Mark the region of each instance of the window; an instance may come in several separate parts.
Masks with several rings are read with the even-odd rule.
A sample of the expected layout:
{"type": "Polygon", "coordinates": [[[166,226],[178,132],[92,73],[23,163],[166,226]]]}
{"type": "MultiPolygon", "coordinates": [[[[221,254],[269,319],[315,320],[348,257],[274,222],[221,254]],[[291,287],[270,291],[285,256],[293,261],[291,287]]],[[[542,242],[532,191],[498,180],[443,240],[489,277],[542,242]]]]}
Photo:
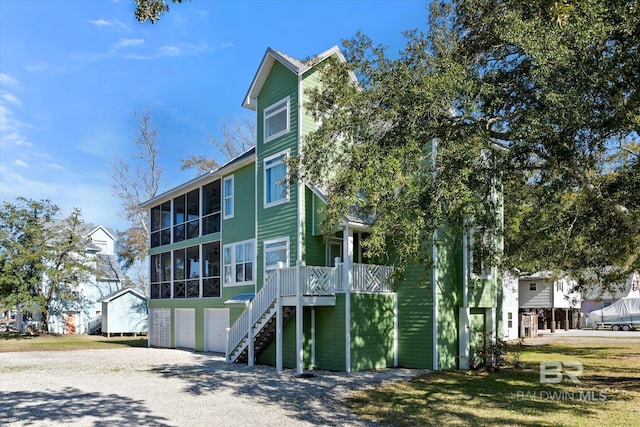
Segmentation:
{"type": "Polygon", "coordinates": [[[155,247],[171,243],[171,201],[168,201],[151,209],[151,239],[150,246],[155,247]]]}
{"type": "Polygon", "coordinates": [[[220,278],[220,245],[218,241],[202,245],[202,257],[203,261],[202,266],[203,285],[202,296],[205,297],[221,297],[220,278]]]}
{"type": "Polygon", "coordinates": [[[151,269],[150,279],[151,297],[153,299],[160,299],[171,298],[171,252],[166,253],[151,255],[150,259],[151,269]]]}
{"type": "Polygon", "coordinates": [[[179,242],[187,239],[194,238],[199,236],[199,188],[184,195],[174,198],[173,203],[173,242],[179,242]]]}
{"type": "Polygon", "coordinates": [[[491,251],[493,244],[493,240],[490,233],[488,231],[477,228],[472,228],[470,232],[469,245],[469,261],[471,273],[471,277],[476,278],[491,279],[493,267],[490,265],[491,251]]]}
{"type": "Polygon", "coordinates": [[[289,267],[289,238],[287,237],[281,239],[265,241],[264,244],[264,263],[265,279],[269,277],[270,273],[277,269],[279,262],[282,262],[285,267],[289,267]]]}
{"type": "Polygon", "coordinates": [[[264,203],[265,207],[281,203],[288,201],[289,194],[286,180],[287,170],[285,159],[289,152],[285,153],[280,153],[264,160],[264,203]]]}
{"type": "Polygon", "coordinates": [[[234,175],[224,178],[224,219],[232,218],[234,215],[234,175]]]}
{"type": "Polygon", "coordinates": [[[223,255],[223,270],[224,284],[228,285],[247,284],[254,281],[254,274],[253,276],[255,258],[254,253],[254,242],[252,240],[228,245],[224,246],[223,255]]]}
{"type": "Polygon", "coordinates": [[[268,142],[288,132],[289,130],[289,96],[264,110],[264,143],[268,142]]]}
{"type": "Polygon", "coordinates": [[[564,290],[563,287],[563,280],[560,280],[556,282],[556,290],[560,292],[564,290]]]}
{"type": "Polygon", "coordinates": [[[200,246],[193,246],[186,248],[173,251],[173,298],[196,298],[200,296],[200,285],[199,281],[200,273],[200,246]]]}
{"type": "Polygon", "coordinates": [[[202,187],[202,234],[205,235],[218,232],[220,231],[220,212],[221,208],[220,191],[220,180],[215,181],[202,187]]]}
{"type": "Polygon", "coordinates": [[[508,328],[512,328],[513,326],[513,314],[512,312],[508,312],[508,319],[507,317],[508,323],[508,328]]]}
{"type": "Polygon", "coordinates": [[[531,282],[529,285],[529,290],[531,291],[535,291],[537,290],[537,286],[535,282],[531,282]]]}

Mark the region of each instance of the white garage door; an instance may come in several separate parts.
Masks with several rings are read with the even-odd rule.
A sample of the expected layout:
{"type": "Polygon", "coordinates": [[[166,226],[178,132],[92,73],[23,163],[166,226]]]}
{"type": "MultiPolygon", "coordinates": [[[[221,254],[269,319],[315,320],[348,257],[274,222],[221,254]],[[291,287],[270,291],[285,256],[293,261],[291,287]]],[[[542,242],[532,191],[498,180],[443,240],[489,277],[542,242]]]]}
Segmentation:
{"type": "Polygon", "coordinates": [[[174,316],[175,314],[175,348],[182,348],[195,349],[195,309],[175,309],[174,316]]]}
{"type": "Polygon", "coordinates": [[[226,341],[226,331],[229,326],[229,309],[205,309],[204,317],[205,343],[205,351],[218,352],[225,353],[226,341]]]}

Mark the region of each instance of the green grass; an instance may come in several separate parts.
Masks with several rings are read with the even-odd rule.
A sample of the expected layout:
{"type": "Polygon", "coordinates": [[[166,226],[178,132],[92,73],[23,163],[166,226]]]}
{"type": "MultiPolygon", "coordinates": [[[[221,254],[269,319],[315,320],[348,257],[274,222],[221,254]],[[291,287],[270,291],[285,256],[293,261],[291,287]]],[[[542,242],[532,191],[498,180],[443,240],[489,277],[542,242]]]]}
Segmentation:
{"type": "Polygon", "coordinates": [[[521,357],[522,369],[508,369],[492,374],[482,372],[442,371],[419,376],[408,382],[393,383],[374,389],[355,392],[347,403],[360,417],[395,426],[461,425],[540,426],[588,425],[611,426],[637,425],[640,418],[640,341],[633,343],[598,344],[586,340],[579,344],[553,344],[538,346],[525,346],[521,357]],[[584,370],[577,385],[566,379],[559,384],[540,384],[539,362],[577,362],[583,363],[584,370]]]}
{"type": "Polygon", "coordinates": [[[109,338],[93,335],[74,335],[76,334],[62,335],[22,336],[18,333],[4,332],[0,334],[0,352],[54,351],[65,351],[87,349],[100,349],[126,347],[147,347],[147,337],[115,337],[109,338]]]}

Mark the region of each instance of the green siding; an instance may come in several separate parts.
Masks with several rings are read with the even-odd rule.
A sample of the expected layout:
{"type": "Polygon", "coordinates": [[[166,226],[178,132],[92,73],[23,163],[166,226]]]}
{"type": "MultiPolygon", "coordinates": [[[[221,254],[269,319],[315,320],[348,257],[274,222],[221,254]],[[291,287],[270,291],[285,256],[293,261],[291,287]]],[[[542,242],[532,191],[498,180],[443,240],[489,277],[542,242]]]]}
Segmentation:
{"type": "Polygon", "coordinates": [[[458,338],[459,309],[462,305],[462,260],[461,245],[456,243],[456,233],[449,230],[439,230],[440,243],[438,247],[437,281],[438,327],[438,369],[456,369],[458,364],[459,345],[458,338]]]}
{"type": "Polygon", "coordinates": [[[315,336],[316,338],[316,368],[323,369],[341,371],[345,371],[345,339],[345,294],[336,294],[336,305],[331,307],[317,307],[315,316],[316,322],[315,336]]]}
{"type": "Polygon", "coordinates": [[[318,265],[322,266],[326,265],[326,244],[323,236],[315,236],[313,231],[314,213],[314,204],[313,200],[318,198],[307,188],[305,191],[305,231],[303,241],[304,250],[303,259],[306,265],[318,265]]]}
{"type": "Polygon", "coordinates": [[[258,215],[257,262],[257,272],[258,288],[264,283],[264,265],[263,242],[267,240],[285,237],[289,237],[289,265],[293,266],[297,257],[297,225],[298,221],[297,208],[297,187],[295,183],[289,187],[289,201],[264,209],[264,159],[285,150],[289,149],[291,157],[297,155],[298,137],[298,115],[297,108],[298,77],[276,60],[267,78],[258,97],[257,124],[257,207],[258,215]],[[290,97],[289,132],[275,139],[265,143],[263,130],[264,120],[264,109],[288,96],[290,97]]]}
{"type": "Polygon", "coordinates": [[[255,238],[255,164],[250,164],[227,175],[223,178],[222,183],[226,177],[233,175],[234,179],[234,217],[222,220],[222,245],[251,239],[255,238]]]}
{"type": "Polygon", "coordinates": [[[430,274],[422,268],[415,266],[407,268],[403,282],[397,283],[396,287],[398,298],[398,362],[401,367],[433,369],[433,291],[430,274]]]}
{"type": "MultiPolygon", "coordinates": [[[[296,357],[296,316],[295,312],[283,327],[283,367],[293,369],[297,368],[296,357]]],[[[303,308],[303,364],[305,368],[310,367],[311,361],[311,342],[310,338],[311,332],[311,308],[303,308]]],[[[256,360],[257,363],[275,366],[276,358],[276,344],[274,338],[256,360]]]]}
{"type": "Polygon", "coordinates": [[[351,367],[352,371],[379,369],[393,366],[394,360],[393,349],[394,339],[394,295],[382,294],[350,294],[351,302],[351,367]]]}

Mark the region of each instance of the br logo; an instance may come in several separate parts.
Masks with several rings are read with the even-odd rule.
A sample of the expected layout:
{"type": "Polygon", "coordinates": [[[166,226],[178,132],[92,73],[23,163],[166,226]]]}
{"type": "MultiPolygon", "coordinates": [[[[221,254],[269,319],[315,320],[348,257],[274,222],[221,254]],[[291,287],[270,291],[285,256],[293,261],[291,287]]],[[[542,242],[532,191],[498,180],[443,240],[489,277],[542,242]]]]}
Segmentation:
{"type": "Polygon", "coordinates": [[[578,376],[583,373],[583,365],[579,362],[540,362],[540,384],[556,384],[561,382],[565,376],[576,384],[580,383],[578,376]]]}

